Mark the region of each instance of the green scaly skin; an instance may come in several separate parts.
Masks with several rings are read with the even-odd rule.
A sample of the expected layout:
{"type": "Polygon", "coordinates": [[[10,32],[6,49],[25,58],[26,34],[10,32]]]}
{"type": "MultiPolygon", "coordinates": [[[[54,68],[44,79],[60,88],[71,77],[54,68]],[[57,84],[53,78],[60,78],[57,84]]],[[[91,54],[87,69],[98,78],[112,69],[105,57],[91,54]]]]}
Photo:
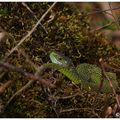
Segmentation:
{"type": "MultiPolygon", "coordinates": [[[[56,52],[51,52],[50,54],[50,58],[52,62],[52,63],[47,65],[50,65],[48,66],[54,68],[59,71],[67,77],[73,82],[77,85],[81,84],[82,88],[87,90],[89,89],[96,90],[99,88],[101,82],[102,76],[102,72],[100,68],[95,65],[84,63],[80,64],[75,68],[71,60],[67,57],[56,52]]],[[[104,80],[103,84],[102,89],[101,91],[107,93],[111,93],[112,91],[112,90],[109,84],[108,80],[104,80]]],[[[116,79],[116,74],[111,72],[107,72],[108,75],[111,79],[115,89],[116,88],[118,87],[117,84],[118,86],[116,79]]]]}
{"type": "Polygon", "coordinates": [[[53,52],[51,53],[50,54],[50,58],[52,62],[53,63],[61,66],[64,67],[60,69],[57,67],[55,68],[71,80],[76,84],[81,84],[81,81],[79,75],[74,66],[72,62],[69,58],[59,54],[60,53],[53,52]]]}

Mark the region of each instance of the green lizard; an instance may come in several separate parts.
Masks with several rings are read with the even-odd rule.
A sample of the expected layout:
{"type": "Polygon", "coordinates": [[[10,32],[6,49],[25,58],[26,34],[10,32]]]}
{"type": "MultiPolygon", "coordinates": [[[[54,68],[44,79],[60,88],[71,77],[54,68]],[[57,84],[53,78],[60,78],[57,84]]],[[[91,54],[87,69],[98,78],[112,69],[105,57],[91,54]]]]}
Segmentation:
{"type": "MultiPolygon", "coordinates": [[[[75,83],[73,84],[79,85],[79,83],[82,87],[82,88],[87,90],[89,89],[93,90],[97,90],[99,88],[101,81],[102,77],[102,73],[101,68],[98,67],[98,66],[86,63],[82,63],[78,65],[77,66],[76,68],[71,61],[72,60],[67,57],[56,52],[51,52],[50,54],[50,58],[52,62],[51,64],[51,66],[53,62],[54,63],[53,65],[54,67],[52,68],[54,68],[63,74],[67,77],[73,82],[75,83]]],[[[105,79],[103,83],[102,90],[100,91],[107,93],[111,93],[112,91],[112,90],[109,84],[108,80],[105,79]]],[[[118,86],[116,78],[116,74],[112,72],[107,72],[108,75],[112,81],[113,84],[116,89],[118,86]]]]}

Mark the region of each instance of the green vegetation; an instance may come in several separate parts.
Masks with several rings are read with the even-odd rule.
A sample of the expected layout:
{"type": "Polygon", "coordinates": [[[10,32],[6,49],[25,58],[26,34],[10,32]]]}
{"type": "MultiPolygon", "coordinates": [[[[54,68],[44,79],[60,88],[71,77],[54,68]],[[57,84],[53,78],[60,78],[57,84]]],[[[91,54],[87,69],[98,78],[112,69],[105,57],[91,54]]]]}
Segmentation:
{"type": "MultiPolygon", "coordinates": [[[[20,46],[18,50],[11,54],[7,60],[9,63],[21,68],[28,72],[34,74],[36,71],[34,67],[26,61],[25,57],[20,53],[20,49],[22,48],[30,58],[30,59],[35,65],[39,66],[50,61],[49,55],[51,51],[57,51],[64,54],[70,58],[71,58],[75,66],[81,63],[87,63],[94,64],[99,66],[99,59],[103,58],[108,64],[120,67],[119,57],[117,55],[117,59],[113,57],[115,53],[119,52],[105,37],[101,32],[91,32],[92,28],[90,25],[90,20],[86,13],[73,11],[66,3],[57,3],[49,14],[45,17],[41,23],[43,24],[47,32],[47,34],[40,25],[37,28],[29,38],[20,46]],[[49,18],[53,13],[54,19],[50,22],[48,22],[49,18]]],[[[56,71],[50,69],[46,69],[41,75],[45,80],[49,79],[51,83],[54,83],[57,87],[53,89],[47,88],[38,84],[34,83],[27,89],[22,92],[21,94],[14,98],[3,113],[1,113],[1,117],[34,117],[32,118],[39,117],[102,117],[102,113],[104,112],[104,108],[106,100],[106,94],[99,94],[96,98],[96,91],[92,92],[78,89],[70,80],[63,75],[56,71]],[[73,97],[63,98],[67,96],[71,96],[73,97]],[[63,111],[68,109],[71,111],[63,111]],[[76,93],[80,93],[77,96],[76,93]],[[73,109],[78,108],[80,109],[73,109]]],[[[0,57],[2,61],[5,55],[14,46],[32,29],[34,25],[37,21],[31,13],[20,3],[1,3],[0,12],[0,18],[1,26],[9,33],[14,37],[15,41],[10,39],[6,40],[3,44],[0,45],[0,57]]],[[[16,82],[7,89],[1,98],[4,102],[5,105],[12,95],[21,88],[27,83],[29,79],[16,72],[12,72],[11,70],[4,70],[5,74],[0,81],[1,83],[5,82],[9,80],[13,80],[16,82]]],[[[45,13],[52,3],[27,3],[31,10],[34,12],[38,20],[45,13]]],[[[107,96],[109,100],[108,105],[113,107],[116,102],[115,98],[112,93],[107,96]]],[[[118,73],[116,73],[118,82],[120,77],[118,73]]]]}

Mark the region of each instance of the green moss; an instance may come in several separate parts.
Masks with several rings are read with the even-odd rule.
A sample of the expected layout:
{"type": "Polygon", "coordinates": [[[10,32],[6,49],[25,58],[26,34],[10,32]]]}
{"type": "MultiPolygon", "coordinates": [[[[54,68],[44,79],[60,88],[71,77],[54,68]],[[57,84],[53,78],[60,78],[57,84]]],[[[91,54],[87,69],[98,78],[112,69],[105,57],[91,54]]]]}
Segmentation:
{"type": "MultiPolygon", "coordinates": [[[[21,46],[30,57],[30,58],[36,65],[40,65],[44,63],[49,62],[49,53],[53,50],[59,51],[72,59],[75,65],[77,65],[84,62],[89,63],[98,64],[98,60],[102,57],[108,62],[110,57],[114,54],[115,50],[101,33],[97,32],[91,32],[92,28],[90,26],[90,21],[86,13],[81,12],[77,13],[72,11],[67,4],[62,3],[58,3],[55,7],[51,12],[55,14],[53,21],[48,24],[47,22],[51,13],[48,14],[42,22],[43,23],[48,33],[47,35],[39,25],[34,32],[21,46]]],[[[24,91],[11,102],[7,109],[4,113],[6,117],[34,117],[32,118],[39,117],[56,117],[55,108],[59,115],[59,117],[96,117],[96,115],[89,109],[94,104],[96,108],[95,112],[100,115],[104,105],[104,101],[106,97],[104,94],[100,94],[97,99],[97,102],[94,103],[95,95],[95,93],[89,93],[85,91],[80,91],[80,95],[78,96],[63,100],[58,100],[49,98],[49,95],[53,95],[55,97],[60,97],[74,95],[78,90],[70,81],[59,73],[51,71],[52,70],[48,70],[44,72],[42,77],[51,80],[52,83],[56,80],[57,89],[50,89],[46,88],[46,94],[40,86],[36,84],[37,83],[32,84],[30,88],[24,91]],[[65,113],[59,113],[61,109],[76,108],[76,107],[83,108],[88,108],[84,110],[82,109],[78,111],[73,111],[65,113]]],[[[29,11],[20,3],[3,3],[0,11],[6,9],[6,6],[11,11],[9,15],[5,12],[5,14],[1,17],[0,21],[5,30],[9,32],[14,36],[16,41],[15,46],[19,42],[21,38],[27,34],[34,25],[36,21],[29,11]]],[[[8,88],[2,98],[6,103],[12,95],[27,83],[28,79],[18,73],[7,70],[7,71],[3,78],[1,82],[11,79],[16,81],[14,85],[8,88]]],[[[8,59],[10,63],[22,68],[29,72],[34,73],[35,71],[32,65],[28,64],[23,56],[19,55],[19,49],[18,52],[14,52],[8,59]]],[[[52,3],[28,3],[29,7],[33,10],[38,19],[42,16],[52,3]]],[[[0,58],[2,59],[4,54],[12,48],[15,45],[13,44],[9,48],[6,43],[4,49],[0,48],[0,58]]],[[[111,101],[110,105],[114,103],[116,101],[111,101]]]]}

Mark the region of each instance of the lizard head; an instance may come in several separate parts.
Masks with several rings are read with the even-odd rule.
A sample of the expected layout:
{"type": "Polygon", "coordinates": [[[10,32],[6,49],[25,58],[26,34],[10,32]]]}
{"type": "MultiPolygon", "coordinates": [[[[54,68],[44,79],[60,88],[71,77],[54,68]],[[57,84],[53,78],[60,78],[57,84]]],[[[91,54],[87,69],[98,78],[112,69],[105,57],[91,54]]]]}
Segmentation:
{"type": "Polygon", "coordinates": [[[52,62],[53,63],[57,64],[62,65],[65,67],[69,66],[71,64],[71,60],[67,57],[57,52],[51,52],[50,54],[50,58],[52,62]]]}

